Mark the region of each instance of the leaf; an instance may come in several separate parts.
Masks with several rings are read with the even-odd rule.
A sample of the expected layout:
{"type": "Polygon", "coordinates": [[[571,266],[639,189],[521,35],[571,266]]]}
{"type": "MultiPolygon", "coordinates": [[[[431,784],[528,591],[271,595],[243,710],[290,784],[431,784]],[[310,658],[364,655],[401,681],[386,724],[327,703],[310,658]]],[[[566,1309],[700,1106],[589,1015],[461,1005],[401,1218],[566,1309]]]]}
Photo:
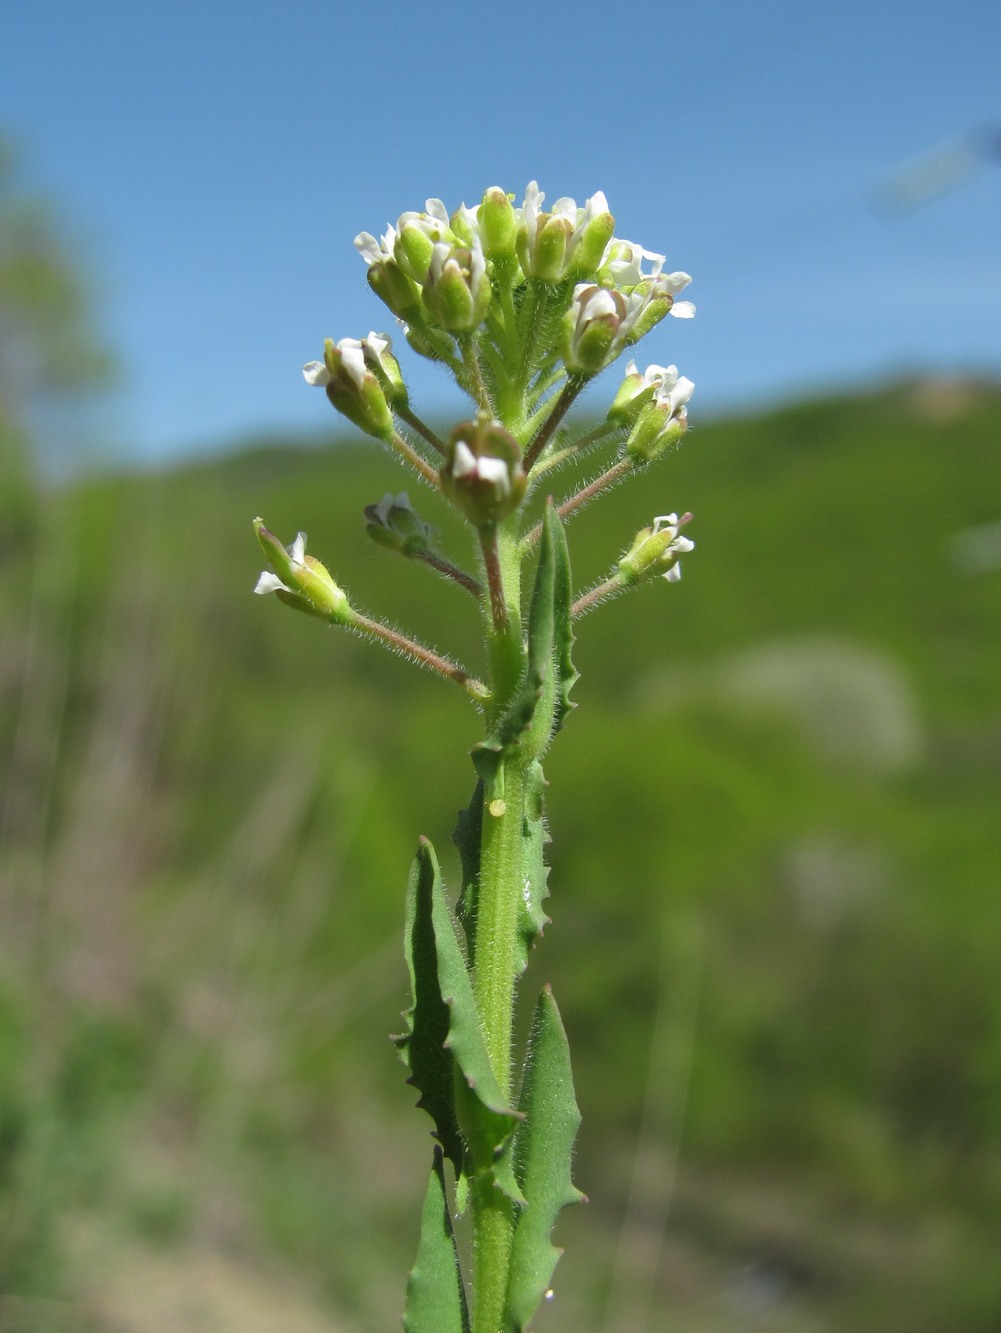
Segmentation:
{"type": "Polygon", "coordinates": [[[411,981],[412,1005],[405,1014],[407,1029],[403,1035],[394,1039],[411,1074],[410,1081],[420,1093],[417,1105],[428,1112],[435,1125],[435,1135],[457,1174],[462,1171],[463,1149],[455,1112],[452,1057],[446,1046],[450,1025],[450,1010],[441,993],[433,905],[437,867],[430,844],[422,840],[412,865],[408,886],[405,931],[405,954],[411,981]]]}
{"type": "Polygon", "coordinates": [[[421,1228],[417,1256],[409,1277],[403,1323],[406,1333],[469,1333],[469,1317],[445,1183],[442,1150],[436,1147],[421,1219],[421,1228]]]}
{"type": "Polygon", "coordinates": [[[408,1030],[396,1040],[420,1095],[418,1104],[432,1116],[436,1134],[457,1175],[492,1170],[499,1186],[517,1200],[520,1196],[501,1154],[521,1115],[506,1104],[489,1061],[469,976],[433,847],[427,838],[421,838],[411,871],[408,893],[405,950],[412,983],[413,1004],[406,1014],[408,1030]]]}
{"type": "Polygon", "coordinates": [[[528,758],[537,758],[543,753],[554,730],[570,707],[568,696],[576,675],[569,657],[573,638],[570,622],[571,600],[569,558],[562,525],[551,501],[547,505],[528,621],[526,666],[522,678],[489,737],[472,749],[473,764],[491,796],[504,753],[525,742],[528,758]]]}
{"type": "Polygon", "coordinates": [[[545,1294],[562,1251],[551,1244],[550,1234],[562,1207],[585,1199],[573,1185],[571,1177],[572,1150],[580,1120],[573,1089],[567,1038],[551,991],[546,986],[538,998],[528,1050],[520,1106],[525,1117],[513,1142],[514,1172],[527,1202],[517,1211],[505,1312],[505,1333],[523,1333],[545,1294]]]}

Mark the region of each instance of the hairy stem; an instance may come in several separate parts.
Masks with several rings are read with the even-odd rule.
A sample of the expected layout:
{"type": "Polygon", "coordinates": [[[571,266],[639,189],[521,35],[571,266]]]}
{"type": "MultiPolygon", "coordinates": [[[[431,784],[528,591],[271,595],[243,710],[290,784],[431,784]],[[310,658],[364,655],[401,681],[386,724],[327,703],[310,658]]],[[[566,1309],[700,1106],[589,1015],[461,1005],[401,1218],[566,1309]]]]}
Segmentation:
{"type": "Polygon", "coordinates": [[[435,489],[440,489],[440,482],[437,471],[423,458],[414,449],[398,432],[394,432],[392,437],[389,441],[391,447],[435,489]]]}
{"type": "Polygon", "coordinates": [[[407,406],[395,408],[396,415],[406,423],[441,455],[446,455],[446,445],[430,427],[407,406]]]}
{"type": "Polygon", "coordinates": [[[352,611],[350,621],[343,622],[351,629],[359,633],[376,639],[395,651],[408,657],[442,677],[459,685],[479,702],[486,702],[490,696],[489,688],[456,665],[420,643],[377,621],[371,619],[356,611],[352,611]]]}

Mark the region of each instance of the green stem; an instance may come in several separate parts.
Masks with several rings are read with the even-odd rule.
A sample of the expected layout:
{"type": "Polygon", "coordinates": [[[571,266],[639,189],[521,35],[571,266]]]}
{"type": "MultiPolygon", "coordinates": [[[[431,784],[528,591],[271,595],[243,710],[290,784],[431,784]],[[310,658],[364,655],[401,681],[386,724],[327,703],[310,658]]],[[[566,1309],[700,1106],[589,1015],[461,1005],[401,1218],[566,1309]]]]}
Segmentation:
{"type": "Polygon", "coordinates": [[[387,441],[394,450],[411,466],[435,489],[440,489],[441,484],[436,470],[424,459],[414,449],[399,433],[394,431],[387,441]]]}
{"type": "MultiPolygon", "coordinates": [[[[517,965],[518,923],[523,881],[523,831],[525,815],[526,777],[522,762],[514,755],[502,762],[497,782],[487,791],[481,840],[480,875],[477,902],[476,952],[474,959],[474,992],[491,1067],[508,1103],[512,1093],[512,1039],[517,965]]],[[[513,1207],[487,1174],[475,1182],[471,1195],[474,1254],[474,1292],[473,1333],[501,1333],[509,1275],[514,1218],[513,1207]]]]}
{"type": "Polygon", "coordinates": [[[573,375],[568,380],[547,418],[526,450],[524,458],[524,467],[527,473],[539,458],[552,436],[556,428],[587,381],[585,376],[573,375]]]}
{"type": "Polygon", "coordinates": [[[445,455],[447,451],[445,444],[429,426],[410,409],[408,405],[395,407],[396,415],[405,422],[440,454],[445,455]]]}

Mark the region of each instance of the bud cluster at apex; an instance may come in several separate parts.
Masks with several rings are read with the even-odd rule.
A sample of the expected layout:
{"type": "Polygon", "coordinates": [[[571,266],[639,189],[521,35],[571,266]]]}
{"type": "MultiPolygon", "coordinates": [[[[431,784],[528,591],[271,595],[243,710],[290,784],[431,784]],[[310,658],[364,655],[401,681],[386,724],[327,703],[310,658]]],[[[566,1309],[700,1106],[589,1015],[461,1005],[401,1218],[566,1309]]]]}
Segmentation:
{"type": "MultiPolygon", "coordinates": [[[[392,311],[414,350],[445,365],[477,402],[476,419],[460,423],[446,440],[435,440],[437,473],[411,451],[410,459],[479,528],[494,526],[520,507],[536,463],[549,457],[555,425],[582,388],[667,316],[690,319],[696,308],[678,296],[692,280],[686,272],[665,272],[666,257],[614,235],[615,222],[602,191],[587,199],[583,208],[566,196],[544,211],[544,195],[532,181],[519,208],[500,187],[490,187],[477,207],[462,205],[450,215],[441,199],[427,199],[424,212],[404,212],[379,239],[364,231],[354,241],[367,266],[370,286],[392,311]]],[[[324,389],[332,405],[362,430],[402,451],[397,418],[414,425],[407,388],[388,334],[372,331],[363,339],[326,340],[323,359],[303,366],[306,382],[324,389]]],[[[620,440],[620,462],[607,475],[620,475],[622,467],[643,467],[662,455],[684,435],[694,384],[674,366],[650,365],[643,371],[631,360],[604,421],[620,440]]],[[[657,572],[673,582],[681,575],[677,559],[695,545],[677,531],[686,522],[668,514],[641,532],[617,568],[624,585],[657,572]]],[[[366,510],[367,527],[374,540],[410,556],[427,553],[429,532],[402,497],[366,510]]],[[[287,582],[278,595],[293,600],[287,582]]]]}
{"type": "Polygon", "coordinates": [[[568,196],[557,200],[551,211],[543,211],[544,195],[532,181],[519,208],[500,187],[491,187],[476,207],[461,206],[450,217],[441,199],[427,199],[424,212],[404,212],[378,240],[368,232],[359,233],[354,242],[369,269],[369,283],[412,335],[425,323],[449,335],[475,331],[502,300],[501,289],[518,290],[531,280],[552,287],[567,285],[563,349],[569,370],[592,375],[667,313],[683,319],[695,314],[692,303],[675,299],[691,280],[685,272],[664,273],[665,257],[614,235],[614,220],[602,191],[588,198],[582,209],[568,196]],[[605,336],[584,336],[593,323],[605,336]]]}

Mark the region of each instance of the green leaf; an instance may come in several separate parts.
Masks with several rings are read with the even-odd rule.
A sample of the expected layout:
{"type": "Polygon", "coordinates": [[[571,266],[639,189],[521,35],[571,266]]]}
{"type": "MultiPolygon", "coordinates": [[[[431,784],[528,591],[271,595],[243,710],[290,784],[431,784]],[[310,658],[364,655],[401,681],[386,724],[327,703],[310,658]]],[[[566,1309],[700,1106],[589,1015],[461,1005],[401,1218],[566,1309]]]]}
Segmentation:
{"type": "Polygon", "coordinates": [[[420,1238],[416,1260],[409,1276],[403,1324],[407,1333],[469,1333],[469,1320],[465,1294],[447,1195],[441,1149],[437,1147],[422,1212],[420,1238]]]}
{"type": "Polygon", "coordinates": [[[523,1333],[547,1290],[561,1251],[550,1243],[551,1230],[562,1207],[585,1199],[571,1182],[572,1150],[580,1120],[573,1089],[567,1038],[550,988],[546,987],[539,997],[530,1038],[520,1107],[525,1116],[513,1144],[515,1175],[527,1201],[517,1212],[505,1313],[504,1333],[523,1333]]]}
{"type": "Polygon", "coordinates": [[[412,983],[413,1004],[406,1014],[407,1031],[396,1040],[420,1095],[418,1104],[432,1116],[436,1134],[457,1175],[492,1170],[499,1186],[517,1200],[520,1196],[501,1153],[521,1115],[507,1105],[490,1065],[468,972],[433,847],[427,838],[421,838],[411,871],[408,893],[405,950],[412,983]]]}
{"type": "Polygon", "coordinates": [[[450,1024],[450,1010],[441,992],[434,915],[432,903],[436,889],[437,865],[430,844],[422,840],[412,864],[407,895],[405,935],[405,954],[411,981],[412,1006],[405,1014],[407,1029],[403,1035],[394,1039],[411,1074],[409,1081],[420,1093],[417,1105],[428,1112],[435,1125],[435,1135],[458,1175],[463,1168],[463,1150],[454,1104],[452,1056],[446,1047],[450,1024]]]}
{"type": "Polygon", "coordinates": [[[568,693],[577,676],[569,656],[574,637],[570,625],[571,596],[569,558],[562,525],[551,500],[547,506],[530,609],[527,636],[527,658],[524,673],[508,705],[488,737],[472,750],[473,763],[491,798],[503,755],[526,739],[528,757],[539,758],[570,707],[568,693]]]}

